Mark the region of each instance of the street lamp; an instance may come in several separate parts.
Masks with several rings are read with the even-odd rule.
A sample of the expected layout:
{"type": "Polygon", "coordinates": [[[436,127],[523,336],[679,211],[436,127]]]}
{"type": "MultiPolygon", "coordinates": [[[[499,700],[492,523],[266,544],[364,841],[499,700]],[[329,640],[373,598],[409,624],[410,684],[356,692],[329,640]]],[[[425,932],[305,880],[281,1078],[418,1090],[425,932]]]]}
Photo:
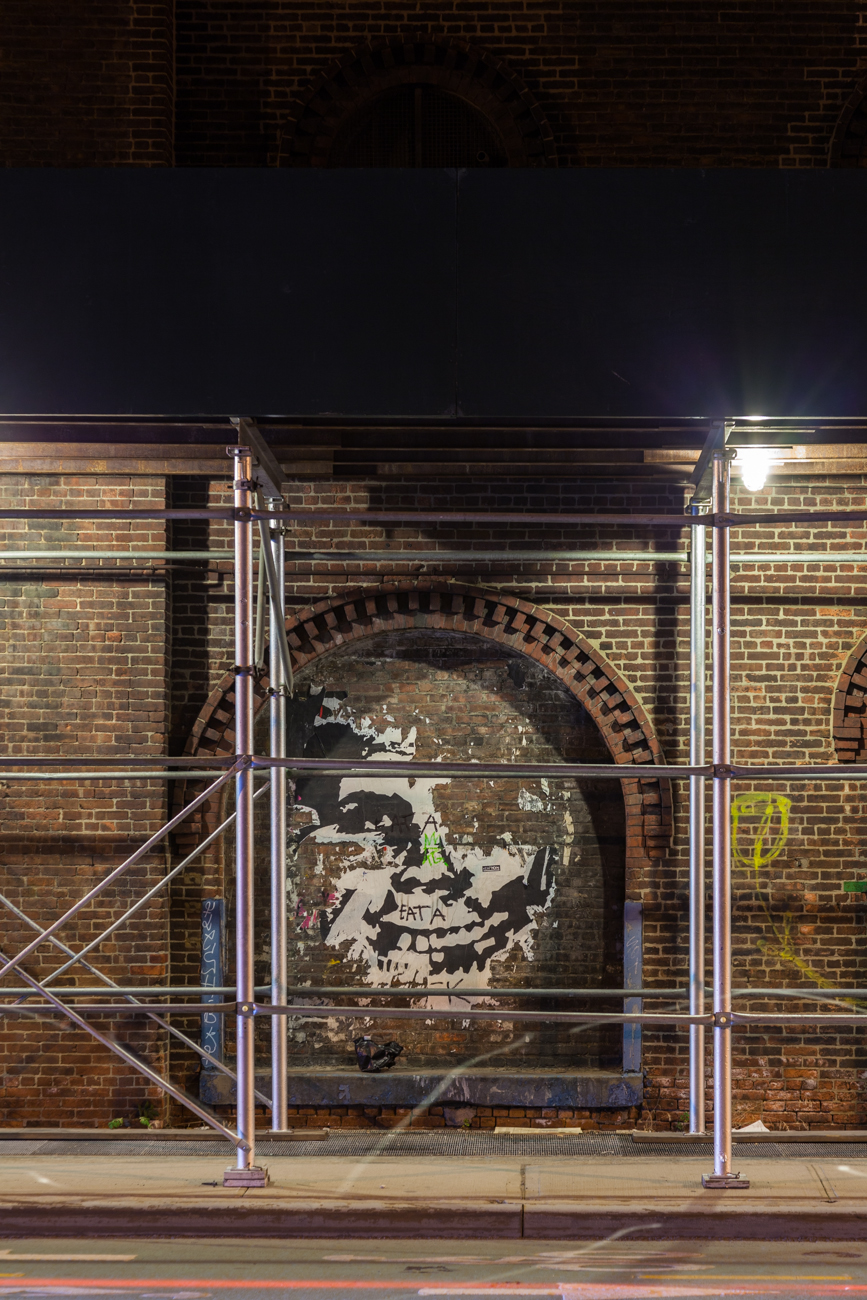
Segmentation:
{"type": "Polygon", "coordinates": [[[735,465],[739,472],[744,486],[748,491],[755,492],[759,491],[764,487],[773,459],[771,447],[743,446],[738,448],[735,465]]]}

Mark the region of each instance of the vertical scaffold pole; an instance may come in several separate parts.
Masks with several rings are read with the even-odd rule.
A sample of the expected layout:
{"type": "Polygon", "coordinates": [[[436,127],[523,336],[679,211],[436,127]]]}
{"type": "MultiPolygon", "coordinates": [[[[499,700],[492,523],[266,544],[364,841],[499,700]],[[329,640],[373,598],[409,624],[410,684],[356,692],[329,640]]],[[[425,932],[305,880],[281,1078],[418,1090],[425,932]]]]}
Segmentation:
{"type": "Polygon", "coordinates": [[[730,628],[730,528],[718,516],[728,514],[731,452],[721,450],[714,453],[713,474],[713,511],[717,518],[713,527],[712,634],[713,793],[713,967],[714,1173],[701,1178],[705,1187],[730,1188],[749,1187],[749,1183],[732,1171],[732,1055],[731,990],[731,851],[730,628]]]}
{"type": "MultiPolygon", "coordinates": [[[[703,1015],[705,1011],[705,818],[706,805],[705,778],[692,776],[689,783],[689,1010],[692,1015],[703,1015]]],[[[691,766],[703,766],[706,761],[705,713],[706,709],[706,528],[694,526],[691,530],[690,558],[691,568],[690,601],[690,738],[689,761],[691,766]]],[[[703,1025],[689,1025],[689,1132],[706,1133],[705,1066],[705,1029],[703,1025]]],[[[692,514],[700,514],[700,507],[693,505],[692,514]]]]}
{"type": "MultiPolygon", "coordinates": [[[[285,1005],[288,999],[286,880],[287,820],[286,800],[287,772],[283,767],[271,770],[270,811],[271,901],[271,1004],[285,1005]]],[[[287,684],[278,645],[279,628],[285,625],[285,580],[284,533],[281,524],[275,524],[270,532],[271,548],[276,576],[276,590],[270,590],[269,611],[270,678],[270,756],[286,758],[287,684]]],[[[272,1129],[283,1131],[287,1128],[287,1044],[288,1022],[286,1016],[272,1016],[272,1129]]],[[[268,498],[268,510],[279,510],[283,505],[283,498],[268,498]]]]}
{"type": "MultiPolygon", "coordinates": [[[[233,503],[237,513],[234,525],[235,639],[235,753],[244,757],[253,753],[253,708],[254,630],[252,592],[253,588],[253,522],[249,515],[253,505],[252,456],[248,447],[230,448],[234,461],[233,503]]],[[[254,1003],[253,918],[254,809],[252,768],[247,768],[236,775],[236,995],[239,1006],[254,1003]]],[[[237,1133],[243,1144],[237,1147],[237,1171],[227,1170],[223,1184],[255,1183],[255,1109],[254,1018],[250,1015],[236,1015],[237,1075],[237,1133]],[[231,1178],[236,1171],[240,1178],[231,1178]]]]}

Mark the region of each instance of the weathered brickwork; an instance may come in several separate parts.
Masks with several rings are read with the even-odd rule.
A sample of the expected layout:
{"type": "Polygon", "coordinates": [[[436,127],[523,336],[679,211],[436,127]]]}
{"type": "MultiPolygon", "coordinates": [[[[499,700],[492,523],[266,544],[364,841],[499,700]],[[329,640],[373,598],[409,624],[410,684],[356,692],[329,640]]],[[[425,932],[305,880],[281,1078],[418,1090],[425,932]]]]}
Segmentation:
{"type": "MultiPolygon", "coordinates": [[[[565,644],[584,646],[640,720],[636,742],[674,761],[686,761],[688,586],[685,568],[652,563],[445,561],[441,564],[301,563],[288,569],[289,611],[301,686],[337,686],[340,672],[371,702],[387,695],[384,660],[403,636],[423,645],[434,590],[459,600],[437,634],[468,639],[503,606],[511,628],[517,614],[541,610],[541,641],[527,619],[520,642],[476,635],[477,656],[461,672],[471,680],[494,649],[564,683],[556,659],[565,644]]],[[[176,568],[167,611],[163,577],[119,578],[102,564],[98,581],[53,570],[30,580],[6,573],[11,635],[19,642],[32,635],[34,675],[13,682],[14,731],[31,752],[124,752],[159,753],[170,730],[172,751],[232,747],[226,676],[233,660],[231,569],[224,563],[176,568]],[[135,637],[123,680],[107,676],[109,640],[94,654],[90,636],[135,637]],[[57,642],[87,633],[85,670],[57,659],[57,642]],[[151,711],[141,720],[121,711],[114,699],[128,696],[133,674],[151,711]],[[101,681],[69,726],[69,704],[87,673],[101,681]],[[36,622],[35,587],[41,600],[61,622],[36,622]],[[171,727],[165,716],[165,662],[171,661],[171,727]],[[116,714],[111,732],[95,727],[116,714]]],[[[737,987],[821,989],[825,983],[863,986],[864,895],[843,892],[843,882],[865,875],[867,819],[856,783],[817,781],[786,786],[739,782],[734,792],[785,795],[792,805],[770,807],[773,830],[786,836],[775,859],[755,861],[757,814],[747,809],[739,824],[734,903],[735,982],[737,987]]],[[[842,673],[857,665],[866,626],[867,581],[860,566],[816,563],[755,565],[740,561],[734,569],[732,706],[735,759],[743,762],[834,761],[834,699],[842,673]]],[[[21,873],[7,872],[6,894],[44,923],[165,814],[165,791],[152,785],[146,799],[88,794],[2,792],[12,811],[5,832],[21,873]]],[[[855,1032],[788,1030],[736,1032],[736,1118],[792,1127],[842,1127],[863,1124],[864,1053],[855,1032]]],[[[300,482],[292,495],[295,504],[417,509],[681,510],[682,488],[567,480],[476,484],[443,479],[424,482],[300,482]]],[[[115,1104],[115,1089],[147,1094],[122,1067],[106,1092],[107,1053],[83,1046],[85,1069],[74,1056],[61,1101],[47,1094],[79,1036],[52,1025],[17,1035],[3,1062],[12,1121],[103,1120],[115,1104]]],[[[685,978],[687,924],[685,790],[673,785],[673,847],[660,840],[627,870],[626,893],[644,904],[644,984],[669,987],[685,978]]],[[[579,546],[672,549],[679,535],[647,537],[640,530],[436,527],[391,529],[335,523],[316,529],[317,548],[381,549],[386,541],[446,550],[451,546],[579,546]]],[[[686,1039],[680,1032],[644,1032],[645,1102],[641,1116],[596,1113],[556,1117],[568,1123],[677,1126],[686,1111],[686,1039]]],[[[227,889],[221,853],[194,865],[172,897],[171,980],[198,982],[196,930],[202,896],[227,889]]],[[[764,509],[861,506],[866,482],[857,474],[822,485],[804,475],[786,475],[757,495],[734,488],[734,504],[764,509]]],[[[154,912],[155,924],[123,930],[98,956],[115,978],[162,979],[165,913],[154,912]]],[[[866,529],[819,527],[735,533],[733,550],[862,549],[866,529]]],[[[9,480],[15,503],[99,490],[106,501],[128,500],[129,485],[146,500],[161,500],[161,480],[9,480]]],[[[441,665],[404,661],[392,710],[396,725],[407,725],[418,702],[400,703],[423,685],[432,708],[441,665]]],[[[216,521],[173,524],[175,546],[228,545],[228,525],[216,521]]],[[[172,504],[225,503],[228,483],[176,478],[172,504]]],[[[467,722],[492,738],[508,716],[508,696],[480,688],[478,715],[467,722]]],[[[345,1108],[329,1122],[388,1124],[391,1115],[345,1108]]],[[[175,1053],[174,1077],[194,1087],[195,1061],[175,1053]]],[[[312,976],[320,959],[343,961],[341,952],[308,948],[304,959],[312,976]]],[[[446,1049],[472,1050],[473,1034],[463,1026],[446,1049]]],[[[296,1044],[299,1061],[316,1059],[315,1034],[296,1044]]],[[[287,540],[290,547],[310,544],[311,530],[297,527],[287,540]]],[[[119,894],[84,917],[116,915],[119,894]]],[[[428,1045],[415,1030],[414,1051],[435,1055],[433,1025],[428,1045]]],[[[149,546],[162,545],[162,528],[145,524],[149,546]]],[[[529,978],[533,963],[517,963],[508,978],[529,978]]],[[[757,996],[739,1005],[771,1011],[772,1001],[757,996]]],[[[586,706],[606,740],[605,715],[586,706]]],[[[536,1113],[510,1117],[534,1123],[555,1117],[536,1113]]],[[[812,1003],[792,1000],[791,1010],[807,1011],[812,1003]]],[[[532,745],[547,733],[538,718],[532,745]]],[[[123,1022],[123,1032],[134,1039],[136,1022],[123,1022]]],[[[291,1123],[313,1122],[302,1108],[291,1123]]],[[[63,534],[89,543],[92,532],[63,534]]],[[[414,1122],[440,1120],[432,1109],[414,1122]]],[[[659,802],[647,814],[661,823],[659,802]]]]}
{"type": "Polygon", "coordinates": [[[672,0],[662,7],[639,0],[547,0],[542,5],[478,3],[470,6],[454,0],[270,0],[238,4],[233,0],[177,0],[177,4],[106,0],[83,13],[71,0],[16,0],[4,6],[4,61],[0,96],[3,160],[6,165],[97,166],[127,165],[258,166],[307,163],[311,151],[288,148],[299,115],[319,84],[350,100],[377,90],[383,70],[361,47],[413,48],[418,65],[431,70],[427,52],[444,43],[502,70],[501,85],[522,85],[544,147],[511,151],[512,165],[608,166],[864,166],[865,22],[863,0],[761,0],[750,5],[672,0]]]}
{"type": "MultiPolygon", "coordinates": [[[[40,566],[4,562],[0,592],[5,653],[2,674],[5,749],[10,756],[57,756],[73,762],[87,756],[116,758],[120,770],[128,757],[165,754],[167,714],[166,683],[167,584],[163,571],[143,563],[136,574],[109,561],[51,560],[40,566]]],[[[130,854],[166,819],[166,782],[3,782],[3,896],[45,928],[130,854]]],[[[114,1115],[125,1116],[149,1099],[159,1111],[161,1095],[101,1044],[50,1016],[42,1022],[8,1017],[0,1022],[0,1103],[6,1123],[103,1124],[114,1115]]],[[[160,478],[5,476],[0,483],[4,506],[64,508],[164,507],[164,483],[160,478]]],[[[118,982],[146,985],[164,980],[167,972],[167,917],[164,899],[158,898],[94,952],[92,971],[77,965],[58,980],[58,987],[100,985],[95,969],[118,982]]],[[[103,548],[165,550],[165,526],[159,522],[116,524],[38,520],[5,524],[1,544],[12,549],[103,548]]],[[[77,950],[123,913],[165,871],[166,849],[161,845],[59,932],[58,939],[77,950]]],[[[102,1017],[93,1023],[159,1065],[164,1055],[164,1032],[145,1020],[102,1017]]],[[[0,950],[9,957],[33,939],[34,931],[2,905],[0,950]]],[[[64,954],[45,945],[23,964],[28,973],[44,977],[64,964],[64,954]]],[[[3,984],[21,983],[13,973],[3,984]]]]}
{"type": "MultiPolygon", "coordinates": [[[[832,700],[842,668],[863,634],[865,585],[859,569],[849,564],[753,566],[741,562],[734,570],[733,727],[736,759],[747,761],[832,761],[832,700]]],[[[812,784],[765,790],[791,796],[788,837],[781,855],[756,877],[750,865],[737,866],[735,901],[736,983],[742,987],[820,987],[822,982],[859,984],[861,936],[865,915],[858,895],[842,893],[842,882],[862,874],[866,826],[855,784],[812,784]]],[[[522,565],[520,577],[507,575],[503,564],[459,562],[443,565],[444,576],[496,595],[504,591],[548,609],[587,638],[624,679],[642,707],[667,759],[686,761],[688,592],[685,571],[662,565],[522,565]]],[[[852,1033],[809,1035],[786,1030],[757,1035],[738,1034],[738,1115],[795,1125],[830,1126],[860,1122],[862,1054],[852,1033]]],[[[477,485],[443,482],[369,487],[359,482],[334,485],[313,482],[299,486],[296,501],[309,509],[334,503],[416,509],[680,509],[683,495],[675,488],[633,488],[629,496],[604,484],[553,483],[477,485]]],[[[645,904],[645,983],[670,988],[674,971],[683,977],[686,951],[686,811],[683,793],[675,792],[675,848],[627,884],[645,904]]],[[[686,1045],[679,1034],[645,1034],[648,1091],[643,1123],[680,1124],[686,1108],[686,1045]]],[[[773,490],[750,496],[735,485],[734,501],[761,508],[845,507],[863,502],[863,481],[857,476],[822,486],[794,476],[776,480],[773,490]]],[[[823,527],[783,531],[765,527],[738,535],[734,551],[861,546],[863,530],[855,526],[847,534],[823,527]]],[[[372,583],[374,565],[303,568],[290,580],[290,606],[312,608],[332,592],[356,592],[365,577],[372,583]]],[[[608,545],[611,531],[576,530],[570,536],[556,529],[509,530],[508,545],[608,545]]],[[[403,540],[422,546],[491,545],[487,529],[400,530],[403,540]]],[[[332,524],[317,530],[317,546],[376,548],[386,541],[380,529],[332,524]]],[[[197,658],[217,656],[216,633],[200,628],[197,658]]],[[[225,685],[218,687],[200,718],[203,726],[219,704],[225,685]]],[[[649,541],[636,532],[616,536],[623,549],[649,541]]],[[[742,822],[741,846],[749,862],[752,822],[742,822]]],[[[430,579],[405,580],[407,590],[424,591],[430,579]]],[[[299,547],[312,541],[308,529],[294,532],[299,547]]],[[[652,544],[668,549],[676,539],[658,536],[652,544]]],[[[414,568],[395,564],[391,581],[414,568]]],[[[754,1000],[753,1010],[772,1010],[770,1001],[754,1000]]],[[[343,637],[349,624],[344,613],[337,622],[343,637]]]]}
{"type": "Polygon", "coordinates": [[[84,7],[68,0],[10,0],[3,7],[3,50],[0,81],[0,138],[5,166],[168,166],[173,164],[174,64],[174,5],[167,0],[143,4],[130,0],[99,0],[84,7]]]}
{"type": "MultiPolygon", "coordinates": [[[[506,1107],[467,1106],[455,1107],[434,1105],[413,1107],[348,1105],[344,1106],[288,1106],[287,1111],[287,1128],[378,1129],[404,1128],[423,1129],[465,1127],[473,1129],[533,1128],[577,1128],[585,1131],[610,1130],[632,1130],[640,1123],[641,1109],[636,1107],[604,1111],[562,1107],[506,1107]]],[[[257,1126],[268,1128],[265,1107],[257,1107],[257,1126]]],[[[232,1122],[235,1116],[234,1107],[220,1107],[221,1117],[232,1122]]]]}
{"type": "MultiPolygon", "coordinates": [[[[388,850],[417,861],[406,870],[383,865],[391,896],[405,903],[385,906],[382,925],[392,938],[380,943],[371,932],[360,945],[358,924],[334,906],[348,872],[374,862],[360,840],[349,848],[306,837],[292,847],[290,905],[290,982],[299,985],[350,987],[372,982],[437,983],[543,988],[619,987],[623,962],[622,932],[626,839],[623,800],[614,782],[443,779],[430,789],[434,817],[414,856],[402,830],[390,826],[413,793],[404,783],[389,784],[390,799],[377,798],[382,782],[350,798],[343,830],[362,829],[352,815],[362,800],[366,822],[381,816],[388,850]],[[491,868],[469,897],[460,890],[480,858],[491,868]],[[433,895],[414,889],[426,878],[442,901],[426,908],[433,895]],[[507,937],[508,929],[529,931],[521,942],[507,937]],[[508,883],[509,857],[522,875],[508,883]],[[443,885],[447,874],[455,882],[452,893],[443,885]],[[545,903],[539,914],[525,910],[545,903]]],[[[290,725],[293,753],[335,743],[338,754],[350,738],[338,719],[349,718],[375,743],[401,718],[400,742],[410,741],[417,760],[432,762],[611,762],[604,743],[587,710],[546,670],[491,643],[479,645],[472,636],[421,629],[382,634],[319,659],[298,674],[295,712],[308,715],[290,725]]],[[[432,1068],[482,1055],[493,1066],[524,1068],[620,1067],[620,1027],[549,1025],[517,1037],[510,1022],[371,1020],[361,1013],[356,1021],[291,1022],[290,1058],[294,1066],[345,1065],[349,1043],[359,1032],[402,1042],[413,1069],[432,1068]]],[[[262,982],[268,982],[269,817],[262,813],[257,847],[262,982]]],[[[299,837],[314,820],[316,802],[330,790],[321,780],[299,781],[290,827],[299,837]]],[[[587,1003],[555,997],[544,1001],[508,998],[497,1005],[522,1011],[616,1009],[616,1001],[587,1003]]],[[[344,898],[355,916],[362,887],[353,874],[344,898]]],[[[267,753],[267,719],[262,711],[258,748],[267,753]]],[[[458,996],[454,1007],[472,1006],[458,996]]]]}

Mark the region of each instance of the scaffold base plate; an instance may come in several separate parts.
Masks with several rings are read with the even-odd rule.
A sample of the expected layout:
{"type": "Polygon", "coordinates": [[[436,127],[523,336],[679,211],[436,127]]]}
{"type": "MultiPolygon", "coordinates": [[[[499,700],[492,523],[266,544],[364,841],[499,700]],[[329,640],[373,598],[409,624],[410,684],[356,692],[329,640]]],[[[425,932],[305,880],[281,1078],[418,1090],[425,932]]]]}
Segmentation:
{"type": "Polygon", "coordinates": [[[749,1189],[751,1181],[736,1174],[720,1175],[714,1174],[702,1175],[702,1187],[709,1189],[729,1189],[733,1190],[744,1189],[749,1189]]]}
{"type": "Polygon", "coordinates": [[[238,1187],[242,1188],[257,1187],[265,1187],[270,1183],[267,1167],[253,1166],[246,1169],[241,1169],[230,1167],[225,1170],[222,1185],[226,1187],[238,1187]]]}

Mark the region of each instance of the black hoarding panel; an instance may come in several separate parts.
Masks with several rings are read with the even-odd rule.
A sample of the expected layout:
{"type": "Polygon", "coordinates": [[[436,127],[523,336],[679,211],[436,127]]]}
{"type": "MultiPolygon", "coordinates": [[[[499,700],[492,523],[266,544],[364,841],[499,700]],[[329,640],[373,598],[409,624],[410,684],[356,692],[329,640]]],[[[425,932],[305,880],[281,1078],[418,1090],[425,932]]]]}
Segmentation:
{"type": "Polygon", "coordinates": [[[454,408],[454,174],[443,171],[365,172],[105,170],[0,172],[0,401],[7,412],[128,413],[353,412],[441,414],[454,408]]]}
{"type": "Polygon", "coordinates": [[[525,416],[767,414],[867,414],[867,175],[861,172],[595,170],[549,171],[178,171],[154,170],[0,171],[0,403],[7,412],[207,413],[525,416]]]}
{"type": "Polygon", "coordinates": [[[599,170],[463,173],[459,194],[459,406],[465,414],[549,415],[867,414],[867,174],[852,172],[599,170]]]}

